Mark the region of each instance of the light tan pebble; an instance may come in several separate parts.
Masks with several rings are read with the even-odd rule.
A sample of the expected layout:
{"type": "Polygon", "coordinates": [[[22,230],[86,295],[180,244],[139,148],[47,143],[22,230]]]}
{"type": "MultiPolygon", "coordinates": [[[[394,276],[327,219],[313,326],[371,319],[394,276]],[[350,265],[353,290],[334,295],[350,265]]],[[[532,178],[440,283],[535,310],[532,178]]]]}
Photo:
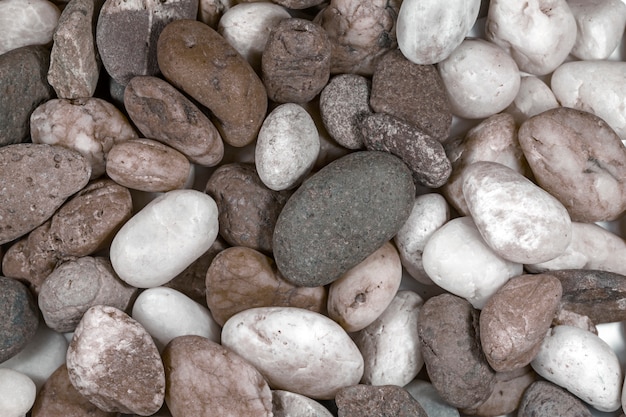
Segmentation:
{"type": "Polygon", "coordinates": [[[318,402],[305,396],[291,392],[282,390],[272,390],[273,416],[276,417],[332,417],[333,415],[330,411],[318,402]]]}
{"type": "Polygon", "coordinates": [[[511,278],[521,274],[523,270],[523,265],[503,259],[498,255],[485,243],[472,219],[468,217],[460,217],[449,221],[436,231],[427,242],[423,254],[423,263],[425,271],[435,284],[446,290],[467,300],[476,308],[480,309],[489,298],[503,285],[511,278]]]}
{"type": "Polygon", "coordinates": [[[294,103],[285,103],[275,108],[264,120],[258,135],[255,156],[256,169],[261,180],[267,187],[275,191],[280,191],[292,188],[302,181],[311,170],[320,152],[320,142],[317,128],[311,116],[302,106],[294,103]]]}
{"type": "Polygon", "coordinates": [[[592,113],[601,118],[617,133],[622,140],[626,140],[626,95],[626,62],[610,61],[576,61],[565,63],[555,70],[551,78],[551,87],[562,106],[574,108],[592,113]]]}
{"type": "Polygon", "coordinates": [[[466,168],[462,187],[464,196],[473,219],[484,240],[499,256],[510,261],[523,264],[530,264],[544,262],[555,258],[563,254],[571,241],[571,219],[566,209],[557,199],[522,175],[500,163],[481,161],[473,164],[466,168]]]}
{"type": "Polygon", "coordinates": [[[345,273],[330,285],[328,296],[328,316],[338,323],[348,332],[358,331],[369,325],[381,315],[390,304],[399,288],[402,277],[402,266],[398,252],[391,242],[386,242],[383,246],[370,255],[360,263],[345,273]]]}
{"type": "Polygon", "coordinates": [[[505,111],[510,114],[515,118],[515,122],[519,125],[529,118],[550,109],[558,107],[559,103],[549,86],[538,77],[530,75],[522,75],[520,83],[520,87],[518,93],[513,101],[505,111]]]}
{"type": "Polygon", "coordinates": [[[485,30],[487,39],[499,45],[508,52],[516,62],[520,70],[535,75],[545,75],[550,73],[564,62],[576,41],[576,22],[566,0],[530,0],[526,2],[513,2],[506,0],[494,0],[490,2],[485,30]]]}
{"type": "Polygon", "coordinates": [[[422,260],[422,254],[427,241],[433,233],[450,219],[450,209],[445,199],[442,195],[435,193],[428,193],[417,197],[414,203],[408,219],[400,229],[394,238],[394,242],[399,253],[402,265],[407,271],[411,277],[423,284],[429,285],[433,283],[424,270],[422,260]]]}
{"type": "Polygon", "coordinates": [[[363,376],[360,383],[379,386],[384,385],[393,385],[404,386],[415,378],[424,365],[418,335],[417,321],[420,308],[424,301],[418,294],[412,291],[403,290],[398,292],[385,311],[370,325],[352,335],[354,341],[363,355],[365,367],[363,376]]]}
{"type": "Polygon", "coordinates": [[[626,25],[626,4],[619,0],[568,0],[568,4],[577,22],[577,38],[571,54],[582,60],[598,60],[607,59],[617,47],[622,39],[626,25]]]}
{"type": "Polygon", "coordinates": [[[114,238],[110,248],[110,258],[115,271],[121,279],[133,286],[140,288],[148,288],[162,285],[175,277],[210,248],[217,236],[219,226],[217,205],[211,197],[199,191],[193,190],[176,190],[165,193],[153,200],[124,224],[114,238]]]}
{"type": "Polygon", "coordinates": [[[60,9],[53,3],[46,0],[31,0],[27,1],[19,0],[3,0],[0,4],[0,55],[11,50],[30,45],[45,45],[52,41],[54,31],[57,25],[60,15],[60,9]]]}
{"type": "Polygon", "coordinates": [[[610,412],[618,410],[621,405],[621,393],[624,377],[619,360],[616,354],[606,342],[594,334],[576,327],[559,325],[551,329],[546,336],[538,353],[531,363],[532,368],[541,376],[549,381],[566,389],[599,411],[610,412]]]}
{"type": "Polygon", "coordinates": [[[459,46],[470,31],[478,16],[480,5],[480,0],[465,1],[461,0],[456,0],[443,3],[435,0],[404,0],[397,17],[397,29],[398,45],[404,56],[415,64],[426,65],[438,63],[444,60],[459,46]]]}
{"type": "Polygon", "coordinates": [[[3,417],[24,417],[31,408],[35,401],[37,392],[34,382],[27,376],[11,369],[0,369],[0,412],[3,417]]]}
{"type": "Polygon", "coordinates": [[[59,99],[53,99],[46,102],[35,109],[30,118],[31,136],[33,143],[43,143],[53,145],[58,145],[73,149],[81,153],[90,162],[92,170],[91,179],[104,175],[107,154],[114,144],[132,138],[137,138],[137,133],[122,113],[112,104],[100,98],[91,97],[73,100],[59,99]]]}
{"type": "Polygon", "coordinates": [[[482,39],[468,38],[463,41],[447,58],[438,64],[438,69],[448,96],[453,114],[462,118],[479,119],[498,113],[508,107],[515,98],[519,90],[520,82],[520,74],[516,63],[504,50],[495,44],[482,39]]]}
{"type": "Polygon", "coordinates": [[[287,390],[316,399],[332,399],[341,388],[357,384],[363,375],[364,362],[361,353],[342,327],[327,317],[311,311],[292,307],[263,307],[246,310],[235,315],[226,322],[222,330],[222,345],[242,356],[255,366],[267,379],[271,388],[287,390]]]}

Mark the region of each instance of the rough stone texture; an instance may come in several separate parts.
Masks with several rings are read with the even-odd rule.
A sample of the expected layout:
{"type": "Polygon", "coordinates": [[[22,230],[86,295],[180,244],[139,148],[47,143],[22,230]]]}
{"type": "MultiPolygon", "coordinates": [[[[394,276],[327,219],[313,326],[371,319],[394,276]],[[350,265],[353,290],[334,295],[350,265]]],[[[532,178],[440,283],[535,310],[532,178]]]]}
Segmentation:
{"type": "Polygon", "coordinates": [[[0,276],[0,316],[3,317],[0,327],[0,363],[5,361],[18,353],[22,350],[35,334],[39,323],[37,308],[32,296],[27,287],[16,279],[0,276]]]}
{"type": "Polygon", "coordinates": [[[118,417],[120,413],[114,412],[108,412],[101,410],[95,405],[90,402],[76,390],[70,381],[67,368],[64,363],[53,373],[42,387],[32,408],[32,417],[118,417]]]}
{"type": "Polygon", "coordinates": [[[95,31],[96,23],[101,7],[105,0],[71,0],[64,8],[53,36],[53,42],[47,79],[59,98],[74,99],[93,96],[99,79],[101,63],[95,40],[95,31]]]}
{"type": "Polygon", "coordinates": [[[220,234],[231,246],[245,246],[268,254],[272,253],[272,238],[276,222],[292,191],[277,191],[271,190],[263,184],[253,164],[232,163],[222,165],[215,170],[206,184],[205,191],[214,198],[218,206],[219,212],[220,234]]]}
{"type": "Polygon", "coordinates": [[[81,394],[103,411],[127,413],[133,413],[143,416],[151,415],[158,411],[163,404],[165,392],[165,373],[159,353],[151,337],[140,324],[123,312],[113,307],[105,306],[95,306],[88,309],[75,331],[67,352],[67,367],[71,383],[81,394]]]}
{"type": "Polygon", "coordinates": [[[146,138],[157,140],[183,153],[191,162],[204,166],[213,166],[219,163],[223,157],[224,147],[220,134],[213,124],[192,101],[188,99],[169,83],[157,77],[145,76],[138,76],[131,79],[124,92],[124,106],[130,117],[134,123],[146,138]]]}
{"type": "Polygon", "coordinates": [[[0,201],[5,202],[0,209],[0,245],[9,242],[27,233],[48,220],[69,196],[82,189],[88,182],[91,172],[89,162],[78,152],[57,146],[24,143],[0,147],[0,201]]]}
{"type": "Polygon", "coordinates": [[[60,12],[57,6],[52,2],[45,0],[32,0],[28,1],[14,0],[4,0],[0,5],[0,55],[18,48],[31,45],[44,45],[49,44],[53,37],[53,33],[59,19],[60,12]]]}
{"type": "Polygon", "coordinates": [[[300,286],[318,286],[328,284],[359,263],[394,236],[409,216],[415,195],[415,187],[409,170],[401,160],[392,155],[381,152],[363,151],[349,154],[332,162],[305,181],[290,198],[278,217],[273,238],[274,256],[279,270],[288,281],[300,286]]]}
{"type": "Polygon", "coordinates": [[[402,160],[412,171],[414,180],[417,184],[433,188],[437,188],[445,184],[452,171],[452,166],[441,143],[419,129],[401,119],[385,113],[376,113],[362,116],[359,125],[363,142],[368,150],[389,152],[402,160]]]}
{"type": "Polygon", "coordinates": [[[583,402],[570,393],[558,386],[547,381],[538,381],[529,386],[522,399],[517,414],[518,417],[550,417],[557,416],[580,417],[591,417],[592,413],[583,402]]]}
{"type": "Polygon", "coordinates": [[[262,55],[261,63],[262,77],[269,99],[279,103],[303,103],[312,100],[326,85],[330,77],[331,55],[331,46],[327,33],[318,25],[307,20],[298,18],[284,19],[272,28],[262,55]]]}
{"type": "Polygon", "coordinates": [[[30,46],[16,49],[0,55],[0,127],[0,146],[17,143],[25,142],[28,138],[30,131],[30,124],[29,119],[31,114],[41,103],[54,97],[54,91],[48,83],[46,76],[50,62],[50,53],[47,48],[40,46],[30,46]]]}
{"type": "Polygon", "coordinates": [[[279,390],[272,390],[273,417],[333,417],[332,413],[320,403],[314,400],[302,395],[287,391],[279,390]]]}
{"type": "Polygon", "coordinates": [[[266,114],[267,108],[267,94],[263,84],[248,62],[217,32],[201,22],[188,20],[178,20],[167,25],[159,38],[157,49],[158,64],[163,74],[168,81],[208,108],[216,118],[216,126],[225,142],[236,147],[242,147],[254,141],[266,114]]]}
{"type": "Polygon", "coordinates": [[[108,74],[120,84],[125,85],[136,75],[156,75],[160,71],[157,62],[157,42],[162,31],[170,22],[180,19],[195,19],[198,11],[198,0],[173,0],[165,2],[158,0],[105,0],[99,15],[96,30],[96,42],[104,66],[108,74]]]}
{"type": "Polygon", "coordinates": [[[294,9],[298,10],[300,9],[304,9],[320,5],[325,1],[323,0],[273,0],[273,2],[282,6],[289,9],[294,9]]]}
{"type": "Polygon", "coordinates": [[[445,401],[458,408],[476,408],[486,401],[492,393],[496,382],[495,372],[490,367],[480,346],[479,313],[468,301],[450,294],[442,294],[429,299],[422,306],[418,319],[418,329],[423,357],[431,382],[445,401]]]}
{"type": "Polygon", "coordinates": [[[430,136],[439,141],[447,140],[450,130],[452,119],[452,113],[446,90],[440,75],[434,65],[418,65],[406,59],[399,49],[387,53],[379,60],[372,77],[372,84],[370,104],[374,111],[391,114],[412,124],[430,136]]]}
{"type": "Polygon", "coordinates": [[[173,339],[166,347],[162,355],[166,374],[167,385],[166,402],[173,417],[210,415],[248,417],[272,417],[272,395],[266,380],[249,362],[230,350],[205,338],[198,336],[183,336],[173,339]]]}
{"type": "Polygon", "coordinates": [[[407,391],[400,387],[393,385],[380,386],[360,385],[346,387],[339,391],[335,399],[337,404],[339,417],[360,417],[364,416],[373,417],[427,417],[426,413],[417,400],[413,399],[407,391]]]}

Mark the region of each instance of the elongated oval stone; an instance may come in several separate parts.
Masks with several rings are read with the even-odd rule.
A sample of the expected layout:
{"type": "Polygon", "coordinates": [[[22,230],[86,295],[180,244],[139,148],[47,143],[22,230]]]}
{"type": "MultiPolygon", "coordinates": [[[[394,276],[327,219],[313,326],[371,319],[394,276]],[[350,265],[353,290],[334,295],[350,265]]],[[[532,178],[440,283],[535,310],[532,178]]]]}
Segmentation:
{"type": "Polygon", "coordinates": [[[415,196],[415,188],[410,170],[400,159],[387,153],[372,151],[364,151],[349,154],[329,164],[303,183],[287,202],[277,221],[273,238],[274,255],[278,268],[287,280],[300,286],[318,286],[330,283],[363,260],[395,235],[409,216],[415,196]]]}

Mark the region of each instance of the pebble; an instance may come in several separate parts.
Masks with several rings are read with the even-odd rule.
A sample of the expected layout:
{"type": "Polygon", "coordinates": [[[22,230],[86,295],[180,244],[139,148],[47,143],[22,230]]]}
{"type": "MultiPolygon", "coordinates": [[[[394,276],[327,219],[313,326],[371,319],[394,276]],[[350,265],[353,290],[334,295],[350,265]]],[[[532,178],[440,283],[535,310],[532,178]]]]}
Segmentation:
{"type": "Polygon", "coordinates": [[[444,401],[432,384],[426,381],[418,379],[415,379],[403,387],[408,391],[411,396],[418,401],[429,417],[459,417],[460,415],[458,410],[444,401]]]}
{"type": "Polygon", "coordinates": [[[41,287],[38,297],[38,304],[46,324],[50,328],[61,333],[74,331],[86,310],[95,305],[108,305],[124,311],[130,307],[136,296],[136,288],[128,286],[117,277],[108,259],[103,257],[94,257],[86,256],[75,260],[71,260],[60,265],[46,278],[41,287]]]}
{"type": "Polygon", "coordinates": [[[29,118],[31,114],[41,103],[54,97],[55,92],[48,82],[46,76],[50,63],[50,54],[47,48],[40,46],[27,46],[0,55],[0,91],[4,91],[0,98],[0,123],[3,127],[0,131],[0,144],[1,146],[29,141],[30,125],[29,118]],[[19,89],[13,88],[20,85],[19,89]]]}
{"type": "Polygon", "coordinates": [[[397,157],[381,152],[363,151],[349,154],[329,164],[305,181],[292,195],[278,217],[273,236],[274,257],[278,267],[285,279],[299,286],[318,286],[330,283],[363,260],[395,235],[409,215],[416,191],[409,170],[397,157]],[[369,174],[363,175],[364,169],[369,174]]]}
{"type": "Polygon", "coordinates": [[[215,126],[193,102],[166,81],[156,77],[148,76],[136,76],[130,80],[124,91],[124,107],[128,113],[130,118],[145,137],[159,141],[175,149],[183,154],[193,163],[203,166],[215,166],[222,160],[224,152],[224,145],[219,132],[215,126]]]}
{"type": "Polygon", "coordinates": [[[415,378],[422,368],[424,363],[421,352],[417,329],[417,321],[420,308],[424,301],[418,294],[412,291],[403,290],[398,291],[385,311],[374,321],[366,327],[351,336],[364,358],[364,373],[360,383],[377,386],[384,385],[405,386],[415,378]]]}
{"type": "Polygon", "coordinates": [[[217,29],[218,25],[218,22],[221,17],[229,8],[233,6],[232,1],[228,0],[199,0],[199,6],[197,20],[202,22],[214,29],[217,29]]]}
{"type": "Polygon", "coordinates": [[[37,45],[44,45],[48,44],[52,41],[54,32],[58,22],[60,14],[58,7],[52,2],[45,0],[30,0],[26,2],[19,0],[3,0],[0,4],[0,55],[15,49],[26,46],[37,45]]]}
{"type": "Polygon", "coordinates": [[[591,411],[585,406],[583,402],[560,387],[548,381],[537,381],[528,387],[524,394],[517,413],[517,417],[546,417],[551,416],[566,415],[574,417],[593,417],[591,411]]]}
{"type": "Polygon", "coordinates": [[[621,41],[626,27],[626,4],[618,0],[571,0],[567,3],[577,23],[577,34],[576,41],[570,53],[581,60],[603,60],[609,58],[621,41]]]}
{"type": "Polygon", "coordinates": [[[27,412],[31,409],[36,398],[36,387],[33,381],[27,376],[19,372],[9,369],[0,369],[0,412],[5,417],[21,417],[26,416],[27,412]]]}
{"type": "Polygon", "coordinates": [[[210,110],[216,119],[215,123],[220,132],[222,138],[227,144],[237,147],[242,147],[254,141],[263,122],[267,109],[267,93],[263,84],[250,65],[217,31],[200,22],[182,19],[172,22],[165,27],[159,37],[157,52],[158,65],[166,80],[210,110]]]}
{"type": "Polygon", "coordinates": [[[181,19],[195,19],[198,11],[198,0],[175,0],[164,2],[157,0],[105,0],[99,15],[96,30],[96,38],[97,46],[103,65],[107,72],[114,80],[122,85],[126,85],[136,75],[158,75],[160,63],[157,65],[157,40],[168,23],[181,19]]]}
{"type": "Polygon", "coordinates": [[[78,392],[103,411],[126,413],[135,413],[147,417],[159,410],[164,401],[165,389],[165,374],[159,353],[151,337],[141,325],[122,311],[110,306],[95,306],[87,310],[75,331],[67,352],[67,367],[71,383],[78,392]]]}
{"type": "Polygon", "coordinates": [[[323,3],[323,0],[276,0],[276,4],[278,4],[288,9],[296,9],[296,10],[309,8],[312,7],[317,6],[323,3]]]}
{"type": "Polygon", "coordinates": [[[0,328],[0,362],[4,362],[22,351],[35,334],[39,323],[38,311],[34,299],[26,286],[16,279],[0,276],[0,314],[3,318],[2,325],[0,328]]]}
{"type": "Polygon", "coordinates": [[[296,187],[312,169],[318,157],[320,150],[320,143],[318,130],[313,119],[303,107],[294,103],[286,103],[276,107],[267,116],[262,125],[257,138],[255,150],[255,165],[260,179],[271,190],[280,191],[296,187]]]}
{"type": "Polygon", "coordinates": [[[297,287],[283,279],[271,258],[253,249],[244,247],[230,247],[217,254],[206,272],[206,303],[217,323],[222,325],[235,314],[250,308],[273,306],[298,307],[323,314],[326,314],[327,290],[323,287],[297,287]]]}
{"type": "Polygon", "coordinates": [[[272,393],[273,413],[273,417],[332,417],[333,415],[330,411],[318,402],[302,395],[287,391],[281,390],[273,390],[272,393]]]}
{"type": "Polygon", "coordinates": [[[56,99],[48,100],[33,111],[30,117],[30,124],[31,136],[33,143],[41,143],[66,147],[81,153],[89,162],[91,166],[91,179],[97,178],[104,175],[108,153],[114,144],[137,137],[137,133],[122,112],[111,103],[99,98],[90,97],[73,100],[63,99],[56,99]]]}
{"type": "Polygon", "coordinates": [[[316,399],[333,399],[341,388],[357,384],[362,377],[364,364],[362,355],[345,331],[335,322],[325,316],[308,310],[292,307],[262,307],[245,310],[231,317],[224,325],[222,331],[222,345],[240,355],[254,365],[266,378],[271,388],[287,390],[316,399]]]}
{"type": "Polygon", "coordinates": [[[387,308],[392,301],[400,286],[402,275],[402,267],[399,254],[391,242],[386,242],[359,264],[353,267],[330,285],[328,292],[328,316],[343,327],[349,333],[359,331],[373,323],[387,308]]]}
{"type": "Polygon", "coordinates": [[[101,63],[95,40],[95,27],[104,0],[74,0],[67,3],[62,12],[53,36],[53,42],[50,59],[50,65],[47,75],[47,80],[54,89],[58,98],[73,99],[92,97],[95,93],[100,75],[101,63]]]}
{"type": "Polygon", "coordinates": [[[162,355],[167,384],[165,401],[173,416],[213,415],[247,417],[272,417],[272,394],[265,379],[254,366],[236,353],[203,337],[194,335],[176,337],[166,347],[162,355]]]}
{"type": "Polygon", "coordinates": [[[140,288],[149,288],[159,286],[171,280],[209,249],[217,237],[218,229],[217,206],[210,196],[195,190],[175,190],[168,192],[153,200],[122,226],[113,239],[110,249],[110,257],[114,269],[121,279],[133,286],[140,288]]]}
{"type": "Polygon", "coordinates": [[[372,417],[384,417],[388,416],[405,417],[427,417],[426,413],[419,403],[411,397],[409,393],[401,387],[392,385],[381,386],[359,385],[344,388],[338,392],[335,400],[337,404],[340,416],[345,417],[358,417],[366,415],[372,417]]]}
{"type": "MultiPolygon", "coordinates": [[[[517,125],[521,125],[524,121],[531,117],[553,108],[559,107],[559,103],[556,98],[551,88],[543,81],[538,77],[530,75],[525,75],[521,74],[520,85],[518,92],[513,101],[505,111],[513,116],[517,125]]],[[[491,116],[496,117],[497,115],[491,116]]]]}

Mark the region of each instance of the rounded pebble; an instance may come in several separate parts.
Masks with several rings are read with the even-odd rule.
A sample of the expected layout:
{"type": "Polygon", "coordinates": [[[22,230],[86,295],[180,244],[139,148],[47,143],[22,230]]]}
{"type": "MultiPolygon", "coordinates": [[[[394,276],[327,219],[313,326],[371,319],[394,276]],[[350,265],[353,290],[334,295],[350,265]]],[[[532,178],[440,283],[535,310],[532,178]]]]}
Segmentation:
{"type": "Polygon", "coordinates": [[[36,387],[33,381],[27,376],[19,372],[9,369],[0,369],[0,413],[5,417],[21,417],[25,416],[32,406],[36,398],[36,387]]]}
{"type": "Polygon", "coordinates": [[[45,45],[51,42],[60,16],[59,8],[52,2],[45,0],[30,0],[26,2],[19,0],[3,0],[0,4],[0,55],[12,50],[25,46],[36,45],[45,45]]]}
{"type": "Polygon", "coordinates": [[[517,94],[513,101],[506,110],[506,113],[513,115],[518,126],[521,125],[526,119],[553,108],[559,107],[559,103],[556,98],[551,88],[543,81],[538,77],[530,75],[522,75],[520,81],[520,86],[517,94]]]}
{"type": "Polygon", "coordinates": [[[517,413],[517,417],[544,417],[566,415],[574,417],[593,417],[591,411],[577,398],[558,386],[547,381],[537,381],[530,386],[526,391],[520,403],[517,413]]]}
{"type": "Polygon", "coordinates": [[[39,324],[38,311],[33,297],[26,286],[18,280],[0,276],[0,314],[3,318],[0,328],[0,362],[3,362],[13,357],[22,350],[33,337],[39,324]]]}
{"type": "Polygon", "coordinates": [[[406,417],[427,417],[426,413],[419,403],[405,390],[401,387],[393,385],[379,386],[364,385],[362,384],[344,388],[339,391],[335,400],[339,411],[339,415],[343,417],[358,417],[366,415],[373,417],[383,417],[387,416],[406,417]]]}
{"type": "Polygon", "coordinates": [[[618,0],[597,0],[593,1],[583,0],[569,0],[568,4],[577,24],[577,34],[576,41],[570,53],[581,60],[604,60],[610,57],[621,41],[626,25],[626,4],[618,0]]]}
{"type": "Polygon", "coordinates": [[[272,390],[273,416],[276,417],[333,417],[332,413],[318,402],[302,395],[287,391],[281,390],[272,390]]]}

